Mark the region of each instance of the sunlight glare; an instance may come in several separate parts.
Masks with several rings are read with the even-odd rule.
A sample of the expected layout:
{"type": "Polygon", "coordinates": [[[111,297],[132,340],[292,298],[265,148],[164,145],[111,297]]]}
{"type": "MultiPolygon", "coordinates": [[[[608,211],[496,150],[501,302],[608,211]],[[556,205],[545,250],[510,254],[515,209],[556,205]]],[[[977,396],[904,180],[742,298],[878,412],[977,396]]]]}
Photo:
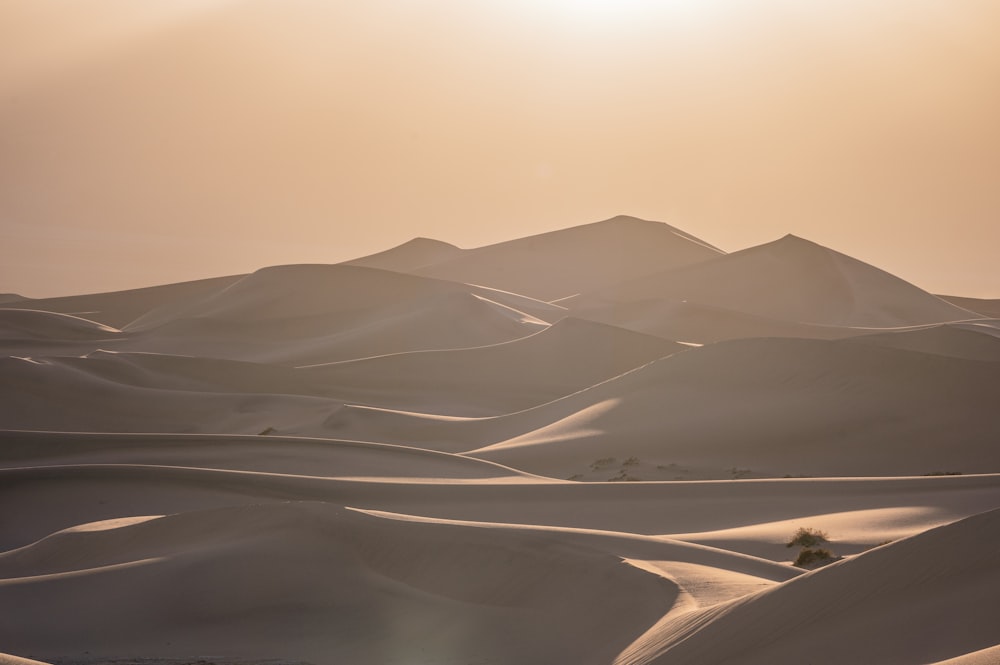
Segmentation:
{"type": "Polygon", "coordinates": [[[569,14],[598,19],[607,19],[626,18],[640,20],[649,15],[666,11],[673,13],[687,13],[703,8],[711,3],[706,0],[553,0],[553,4],[557,6],[559,10],[569,14]]]}

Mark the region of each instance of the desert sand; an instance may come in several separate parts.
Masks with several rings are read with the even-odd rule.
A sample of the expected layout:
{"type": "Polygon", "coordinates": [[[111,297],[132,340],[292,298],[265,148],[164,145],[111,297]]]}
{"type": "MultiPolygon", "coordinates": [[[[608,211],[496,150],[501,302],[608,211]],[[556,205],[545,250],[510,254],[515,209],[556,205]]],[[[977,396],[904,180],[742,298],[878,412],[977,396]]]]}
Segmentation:
{"type": "Polygon", "coordinates": [[[667,224],[621,217],[469,250],[426,237],[342,264],[273,266],[246,274],[125,291],[39,300],[11,295],[0,300],[0,649],[0,665],[245,663],[709,665],[727,663],[793,664],[986,665],[1000,662],[1000,318],[995,300],[935,295],[864,262],[794,236],[728,254],[667,224]],[[823,531],[829,556],[814,565],[793,565],[800,548],[785,545],[800,528],[823,531]]]}

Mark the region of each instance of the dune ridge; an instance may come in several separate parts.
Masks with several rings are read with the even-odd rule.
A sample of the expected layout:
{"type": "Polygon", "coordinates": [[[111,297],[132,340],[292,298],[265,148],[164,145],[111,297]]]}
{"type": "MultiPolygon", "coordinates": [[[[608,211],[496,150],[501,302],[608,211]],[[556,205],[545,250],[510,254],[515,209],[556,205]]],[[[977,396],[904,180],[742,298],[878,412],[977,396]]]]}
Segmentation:
{"type": "Polygon", "coordinates": [[[981,318],[985,317],[946,301],[875,267],[797,236],[787,235],[781,239],[702,262],[635,278],[585,294],[583,301],[628,302],[652,297],[691,301],[757,315],[800,323],[844,326],[889,327],[981,318]]]}
{"type": "Polygon", "coordinates": [[[1000,654],[997,551],[1000,546],[1000,320],[991,300],[933,295],[874,266],[795,236],[728,254],[671,225],[624,216],[468,250],[423,237],[342,264],[269,266],[248,274],[109,293],[44,299],[0,298],[0,637],[0,665],[265,665],[563,663],[586,665],[873,663],[896,665],[992,665],[1000,654]],[[830,554],[813,568],[794,565],[800,548],[786,546],[800,528],[821,533],[830,554]]]}

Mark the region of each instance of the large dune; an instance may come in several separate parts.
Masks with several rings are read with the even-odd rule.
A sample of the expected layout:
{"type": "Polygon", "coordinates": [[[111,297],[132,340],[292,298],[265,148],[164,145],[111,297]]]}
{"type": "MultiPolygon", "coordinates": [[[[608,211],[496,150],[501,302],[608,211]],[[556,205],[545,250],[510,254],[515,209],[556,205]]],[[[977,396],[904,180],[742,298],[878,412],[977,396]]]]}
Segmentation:
{"type": "Polygon", "coordinates": [[[0,665],[268,665],[558,663],[605,665],[872,663],[899,665],[993,665],[1000,653],[996,552],[1000,542],[1000,326],[989,300],[935,296],[868,264],[794,237],[728,254],[666,224],[622,217],[470,250],[423,238],[342,264],[276,266],[245,275],[111,293],[40,300],[12,299],[0,306],[0,651],[0,665]],[[792,565],[799,551],[785,544],[801,528],[823,531],[832,564],[809,570],[792,565]]]}
{"type": "Polygon", "coordinates": [[[1000,569],[993,564],[996,540],[1000,535],[1000,511],[993,510],[882,547],[716,609],[699,626],[693,622],[671,622],[657,627],[616,664],[660,663],[673,665],[732,662],[752,664],[792,662],[807,652],[809,661],[818,665],[851,662],[875,662],[889,665],[943,660],[982,648],[992,648],[997,644],[996,616],[992,601],[1000,590],[1000,569]]]}
{"type": "Polygon", "coordinates": [[[989,324],[1000,322],[990,321],[977,324],[937,325],[907,330],[891,331],[853,337],[851,341],[953,357],[996,362],[1000,360],[1000,330],[994,331],[989,324]]]}
{"type": "Polygon", "coordinates": [[[932,323],[978,318],[983,316],[948,302],[873,266],[796,236],[788,235],[776,241],[692,265],[641,276],[593,291],[582,298],[582,303],[626,302],[655,298],[689,301],[792,322],[841,326],[886,327],[932,323]]]}
{"type": "Polygon", "coordinates": [[[370,255],[348,261],[346,264],[404,272],[410,272],[426,266],[454,258],[462,254],[463,250],[451,244],[427,238],[415,238],[396,247],[370,255]]]}
{"type": "Polygon", "coordinates": [[[507,341],[536,332],[548,325],[542,320],[481,296],[467,286],[354,265],[317,266],[298,265],[261,270],[208,297],[155,310],[129,325],[126,331],[140,338],[131,348],[164,352],[300,365],[359,358],[406,351],[477,346],[507,341]]]}
{"type": "Polygon", "coordinates": [[[586,296],[561,301],[567,310],[574,316],[672,340],[703,344],[732,339],[763,337],[797,337],[817,339],[838,339],[874,332],[870,329],[845,326],[812,324],[762,316],[697,302],[655,297],[624,302],[608,302],[586,296]]]}
{"type": "Polygon", "coordinates": [[[112,292],[37,299],[28,299],[14,303],[17,307],[76,315],[118,328],[123,327],[151,310],[195,298],[199,298],[235,283],[243,276],[236,275],[112,292]]]}
{"type": "Polygon", "coordinates": [[[678,353],[584,391],[526,411],[493,418],[460,419],[349,406],[334,414],[327,425],[342,438],[403,443],[472,454],[544,475],[595,480],[636,478],[646,480],[741,477],[745,476],[918,474],[939,471],[996,472],[998,460],[990,443],[1000,432],[992,397],[1000,380],[1000,365],[863,344],[794,339],[761,339],[724,342],[678,353]]]}
{"type": "Polygon", "coordinates": [[[668,267],[678,267],[720,256],[723,252],[701,240],[669,225],[626,216],[620,216],[604,221],[504,242],[466,251],[462,255],[419,269],[419,274],[513,291],[548,301],[561,299],[613,282],[631,278],[668,267]]]}
{"type": "Polygon", "coordinates": [[[413,352],[302,368],[302,372],[314,382],[345,387],[349,392],[341,392],[356,401],[393,408],[454,415],[494,415],[527,409],[589,387],[659,358],[687,348],[677,343],[583,320],[567,318],[536,334],[508,342],[479,348],[413,352]]]}

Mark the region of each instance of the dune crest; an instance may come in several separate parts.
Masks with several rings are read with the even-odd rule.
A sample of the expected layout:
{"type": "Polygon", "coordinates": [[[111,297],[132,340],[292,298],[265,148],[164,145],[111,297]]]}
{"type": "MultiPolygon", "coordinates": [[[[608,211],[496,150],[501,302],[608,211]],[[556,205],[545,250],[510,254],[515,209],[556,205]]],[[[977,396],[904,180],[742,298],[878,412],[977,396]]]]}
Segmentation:
{"type": "Polygon", "coordinates": [[[668,224],[623,216],[468,250],[422,237],[349,262],[272,266],[242,275],[108,293],[38,300],[0,297],[0,644],[0,665],[338,665],[348,663],[468,665],[472,663],[615,665],[874,663],[893,665],[982,665],[997,662],[1000,525],[1000,321],[992,300],[935,296],[883,270],[795,236],[728,254],[668,224]],[[804,529],[816,542],[791,542],[804,529]]]}

